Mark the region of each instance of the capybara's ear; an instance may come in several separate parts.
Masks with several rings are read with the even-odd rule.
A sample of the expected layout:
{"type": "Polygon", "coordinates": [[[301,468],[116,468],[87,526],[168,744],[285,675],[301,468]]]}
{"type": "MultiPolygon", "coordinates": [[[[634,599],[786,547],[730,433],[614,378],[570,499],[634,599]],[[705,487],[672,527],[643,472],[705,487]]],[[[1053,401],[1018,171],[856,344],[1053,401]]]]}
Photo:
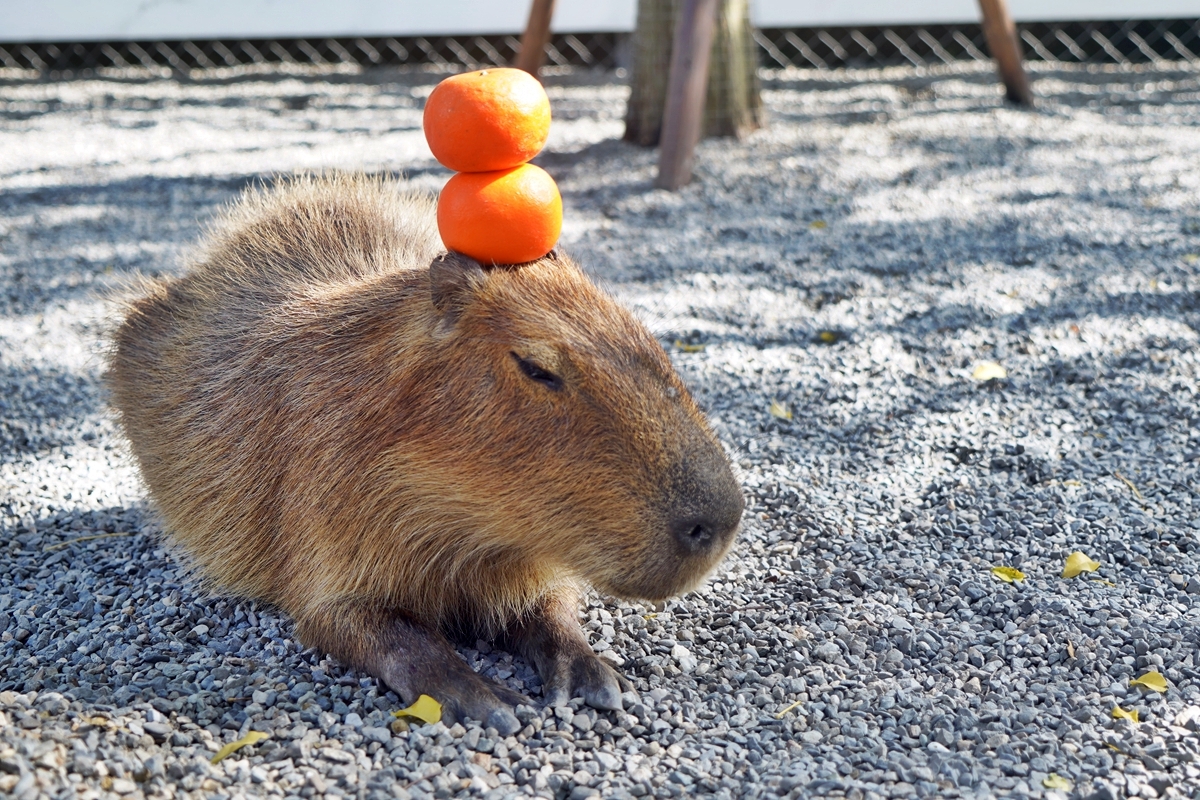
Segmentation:
{"type": "Polygon", "coordinates": [[[475,292],[484,283],[485,275],[480,264],[466,256],[453,251],[449,251],[438,256],[431,263],[429,273],[432,302],[439,316],[440,327],[447,328],[453,326],[461,312],[470,302],[475,292]]]}

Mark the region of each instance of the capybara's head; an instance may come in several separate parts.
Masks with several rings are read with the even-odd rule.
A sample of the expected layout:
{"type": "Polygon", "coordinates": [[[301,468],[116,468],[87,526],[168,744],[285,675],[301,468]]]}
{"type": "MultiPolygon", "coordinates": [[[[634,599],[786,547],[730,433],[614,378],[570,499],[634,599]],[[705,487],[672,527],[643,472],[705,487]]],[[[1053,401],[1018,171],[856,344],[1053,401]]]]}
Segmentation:
{"type": "Polygon", "coordinates": [[[439,256],[430,267],[431,344],[426,387],[432,391],[431,407],[440,417],[439,440],[420,446],[421,474],[439,483],[428,492],[450,504],[441,512],[471,526],[476,545],[516,554],[587,581],[603,592],[626,598],[661,599],[692,589],[716,564],[733,542],[745,502],[726,456],[660,345],[641,323],[598,288],[567,257],[555,252],[533,263],[486,269],[456,252],[439,256]]]}

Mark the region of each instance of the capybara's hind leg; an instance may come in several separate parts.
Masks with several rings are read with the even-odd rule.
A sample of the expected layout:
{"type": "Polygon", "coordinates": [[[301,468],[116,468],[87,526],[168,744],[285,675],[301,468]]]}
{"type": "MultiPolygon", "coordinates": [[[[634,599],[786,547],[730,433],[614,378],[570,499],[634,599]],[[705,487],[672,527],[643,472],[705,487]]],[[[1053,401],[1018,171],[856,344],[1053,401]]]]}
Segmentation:
{"type": "Polygon", "coordinates": [[[406,704],[412,704],[422,693],[431,696],[442,705],[442,719],[448,726],[471,718],[495,729],[507,737],[522,727],[513,712],[513,706],[529,701],[520,694],[481,677],[468,666],[442,634],[410,619],[402,613],[354,600],[325,605],[318,613],[298,622],[298,636],[306,645],[315,646],[345,663],[374,676],[398,694],[406,704]]]}
{"type": "Polygon", "coordinates": [[[534,609],[508,626],[503,637],[506,644],[516,650],[533,663],[542,680],[546,705],[563,706],[573,697],[581,697],[591,706],[602,709],[622,709],[621,691],[633,689],[628,681],[596,656],[578,622],[579,595],[573,590],[561,589],[546,595],[534,609]]]}

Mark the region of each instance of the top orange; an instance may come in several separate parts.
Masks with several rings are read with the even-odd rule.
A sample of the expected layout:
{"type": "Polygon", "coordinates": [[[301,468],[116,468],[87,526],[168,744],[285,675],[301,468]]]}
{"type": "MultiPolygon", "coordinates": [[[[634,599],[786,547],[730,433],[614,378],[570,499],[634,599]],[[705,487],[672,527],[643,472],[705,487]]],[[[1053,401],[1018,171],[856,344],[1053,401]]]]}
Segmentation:
{"type": "Polygon", "coordinates": [[[511,68],[493,68],[449,77],[436,86],[427,100],[423,116],[424,133],[434,156],[442,165],[459,172],[478,172],[508,169],[526,162],[540,151],[548,138],[551,116],[548,97],[538,80],[522,70],[511,68]]]}

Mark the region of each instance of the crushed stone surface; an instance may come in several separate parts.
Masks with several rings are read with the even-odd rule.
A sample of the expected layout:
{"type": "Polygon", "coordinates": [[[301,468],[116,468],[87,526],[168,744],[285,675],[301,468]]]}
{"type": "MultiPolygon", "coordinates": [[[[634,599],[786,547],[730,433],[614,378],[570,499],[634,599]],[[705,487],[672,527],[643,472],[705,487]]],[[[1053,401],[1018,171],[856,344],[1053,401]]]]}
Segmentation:
{"type": "MultiPolygon", "coordinates": [[[[245,186],[291,170],[337,168],[401,174],[432,192],[450,175],[432,161],[419,130],[421,105],[440,76],[421,72],[218,75],[186,82],[122,75],[54,83],[8,78],[0,88],[0,796],[81,798],[732,797],[1179,797],[1200,795],[1200,354],[1200,72],[1047,68],[1035,73],[1036,112],[1005,107],[989,67],[764,75],[770,126],[740,142],[709,139],[698,148],[695,182],[676,194],[653,189],[657,153],[620,142],[626,89],[614,75],[576,72],[547,79],[557,122],[541,163],[559,182],[567,209],[563,245],[656,331],[737,463],[749,505],[737,546],[703,589],[655,607],[593,597],[581,618],[597,650],[635,683],[620,712],[521,706],[516,736],[471,726],[393,723],[396,695],[296,642],[290,621],[272,609],[206,592],[167,547],[101,391],[106,335],[121,312],[106,296],[133,276],[177,273],[206,222],[245,186]],[[1080,550],[1101,566],[1072,580],[1060,577],[1066,556],[1080,550]],[[213,765],[215,751],[253,730],[270,735],[213,765]],[[1166,678],[1163,694],[1130,682],[1149,671],[1166,678]],[[1007,584],[990,572],[996,565],[1019,568],[1026,578],[1007,584]],[[973,378],[986,364],[1000,365],[1005,378],[973,378]]],[[[482,644],[461,654],[484,673],[537,700],[541,686],[527,663],[482,644]]]]}

